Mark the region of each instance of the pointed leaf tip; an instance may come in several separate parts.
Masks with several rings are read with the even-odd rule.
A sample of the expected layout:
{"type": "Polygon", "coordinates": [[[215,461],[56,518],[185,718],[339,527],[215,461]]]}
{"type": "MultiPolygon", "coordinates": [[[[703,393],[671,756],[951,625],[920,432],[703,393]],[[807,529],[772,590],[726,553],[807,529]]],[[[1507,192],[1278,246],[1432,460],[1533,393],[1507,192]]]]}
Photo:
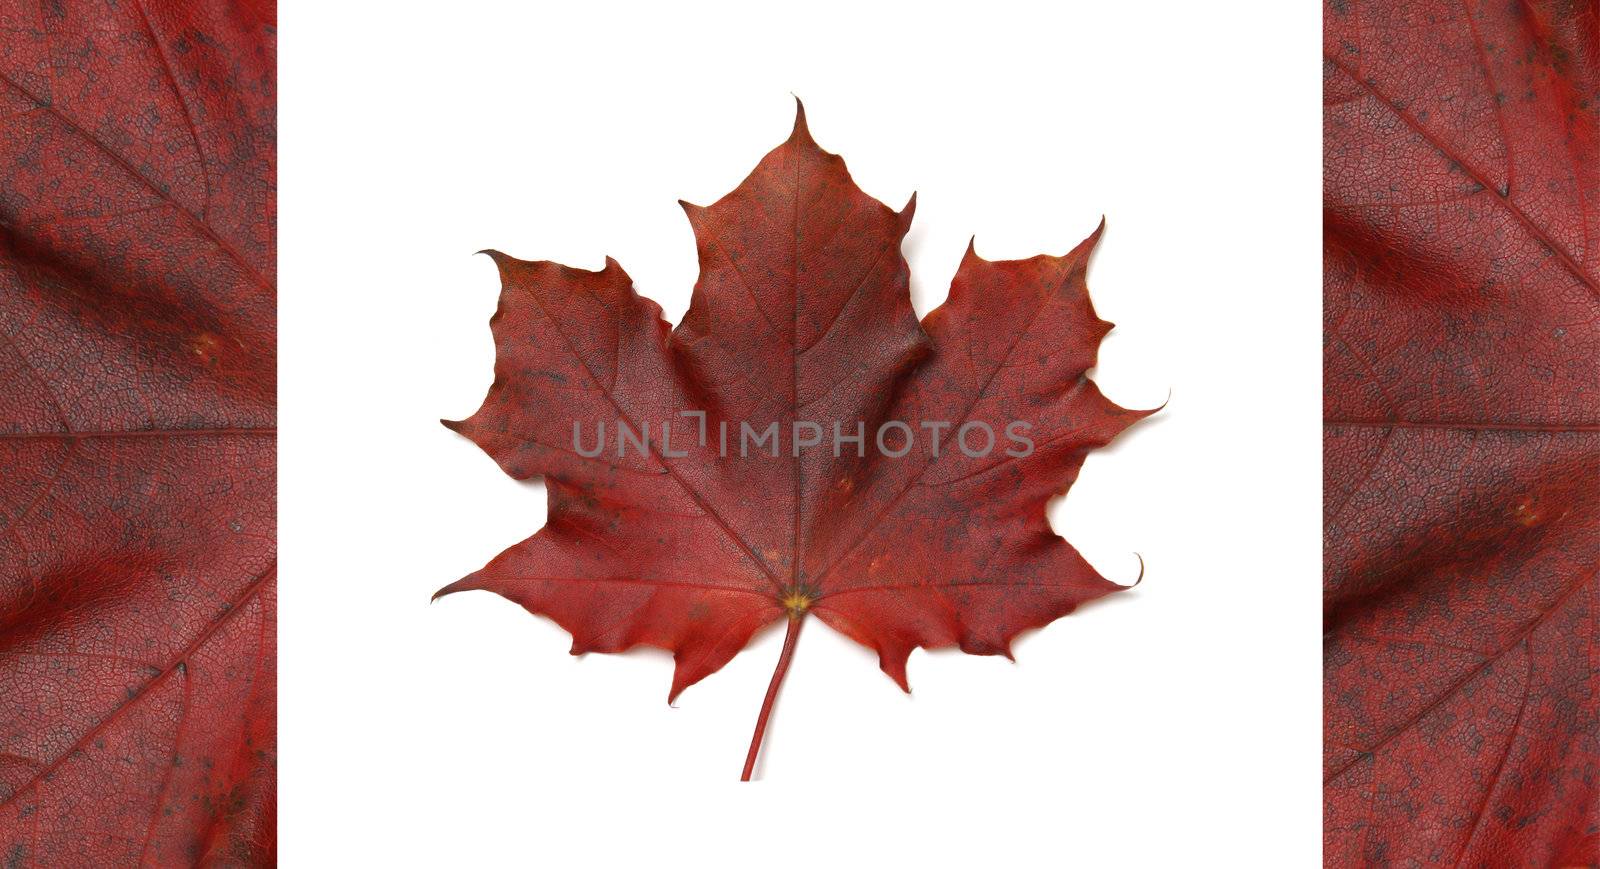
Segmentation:
{"type": "Polygon", "coordinates": [[[964,261],[979,261],[983,259],[976,254],[975,245],[975,233],[969,237],[969,243],[963,256],[964,261]]]}
{"type": "Polygon", "coordinates": [[[1092,251],[1095,247],[1102,236],[1106,226],[1106,221],[1103,214],[1100,220],[1096,227],[1086,239],[1081,246],[1087,251],[1092,251]]]}
{"type": "Polygon", "coordinates": [[[808,127],[804,105],[798,96],[795,96],[795,117],[789,141],[798,142],[814,142],[808,127]]]}
{"type": "Polygon", "coordinates": [[[908,681],[907,667],[910,651],[901,652],[897,650],[880,650],[879,655],[880,669],[907,694],[912,693],[908,681]]]}

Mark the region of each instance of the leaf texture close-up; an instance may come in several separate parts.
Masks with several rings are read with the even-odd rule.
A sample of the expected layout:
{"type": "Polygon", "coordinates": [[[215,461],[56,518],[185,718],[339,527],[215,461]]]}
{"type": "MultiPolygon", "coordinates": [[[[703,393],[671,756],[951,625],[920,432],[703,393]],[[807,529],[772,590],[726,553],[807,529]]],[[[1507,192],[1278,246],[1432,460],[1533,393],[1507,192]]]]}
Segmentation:
{"type": "Polygon", "coordinates": [[[276,26],[274,4],[165,0],[0,2],[0,866],[270,865],[276,854],[275,221],[276,26]]]}
{"type": "Polygon", "coordinates": [[[1589,866],[1600,862],[1600,600],[1600,117],[1600,10],[1595,2],[1372,2],[1332,0],[1325,9],[1324,88],[1325,332],[1324,525],[1325,735],[1324,846],[1328,866],[1589,866]]]}

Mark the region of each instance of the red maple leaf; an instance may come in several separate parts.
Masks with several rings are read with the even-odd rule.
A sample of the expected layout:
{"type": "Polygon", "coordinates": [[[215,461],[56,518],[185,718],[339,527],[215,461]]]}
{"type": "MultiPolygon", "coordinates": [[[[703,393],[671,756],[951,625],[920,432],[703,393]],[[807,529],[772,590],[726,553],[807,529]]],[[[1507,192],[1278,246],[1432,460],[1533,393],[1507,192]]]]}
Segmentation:
{"type": "Polygon", "coordinates": [[[1329,865],[1565,866],[1600,862],[1600,667],[1596,573],[1600,560],[1600,113],[1600,16],[1595,2],[1332,2],[1325,17],[1325,850],[1329,865]]]}
{"type": "Polygon", "coordinates": [[[274,5],[173,2],[0,2],[0,510],[0,862],[7,866],[265,864],[275,854],[274,188],[275,58],[274,5]]]}
{"type": "Polygon", "coordinates": [[[916,647],[958,646],[971,654],[1009,655],[1012,638],[1121,588],[1101,577],[1047,524],[1046,501],[1070,487],[1086,455],[1149,411],[1127,411],[1106,400],[1086,374],[1110,325],[1094,316],[1084,276],[1099,231],[1066,255],[989,263],[968,248],[944,305],[917,323],[899,245],[911,222],[914,200],[898,213],[858,190],[840,158],[816,147],[799,109],[792,137],[765,157],[739,188],[708,208],[684,204],[697,240],[701,274],[683,322],[672,330],[613,260],[597,273],[492,253],[504,280],[499,309],[491,322],[497,345],[496,377],[480,410],[452,428],[470,437],[515,478],[545,477],[550,500],[546,527],[440,593],[489,589],[553,619],[574,636],[572,652],[619,652],[642,643],[672,651],[676,668],[669,699],[727,663],[763,625],[787,619],[787,634],[743,770],[747,779],[801,626],[812,615],[878,653],[882,669],[905,689],[907,656],[916,647]]]}

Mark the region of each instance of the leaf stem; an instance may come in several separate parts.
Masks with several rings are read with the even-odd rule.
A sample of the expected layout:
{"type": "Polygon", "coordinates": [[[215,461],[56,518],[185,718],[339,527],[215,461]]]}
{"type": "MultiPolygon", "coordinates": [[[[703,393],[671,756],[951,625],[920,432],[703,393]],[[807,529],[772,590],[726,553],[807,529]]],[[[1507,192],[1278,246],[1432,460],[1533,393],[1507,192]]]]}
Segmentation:
{"type": "Polygon", "coordinates": [[[759,714],[740,781],[750,781],[763,739],[768,720],[780,687],[791,662],[801,624],[806,616],[803,611],[790,613],[784,644],[775,670],[764,698],[759,714]]]}

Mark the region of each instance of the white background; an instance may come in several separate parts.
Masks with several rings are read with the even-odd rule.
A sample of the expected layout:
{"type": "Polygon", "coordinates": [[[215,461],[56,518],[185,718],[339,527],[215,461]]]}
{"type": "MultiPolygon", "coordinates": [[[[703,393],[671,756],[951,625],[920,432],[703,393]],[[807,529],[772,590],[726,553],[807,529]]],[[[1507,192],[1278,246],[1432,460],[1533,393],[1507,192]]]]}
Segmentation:
{"type": "Polygon", "coordinates": [[[701,865],[1316,865],[1320,855],[1318,66],[1315,4],[1075,3],[1054,12],[995,4],[875,7],[860,2],[639,8],[476,3],[421,6],[284,2],[281,68],[282,607],[280,647],[283,865],[609,865],[680,860],[701,865]],[[695,246],[677,199],[707,204],[735,186],[792,125],[793,93],[805,99],[815,140],[845,158],[859,185],[896,209],[919,190],[917,217],[906,245],[919,314],[940,302],[969,234],[991,260],[1065,251],[1108,217],[1088,282],[1100,314],[1114,323],[1096,378],[1124,406],[1170,405],[1087,462],[1078,485],[1052,511],[1053,524],[1111,579],[1132,581],[1140,552],[1149,566],[1142,587],[1086,608],[1017,643],[1018,661],[915,652],[908,697],[877,669],[875,656],[813,620],[802,637],[752,786],[735,781],[781,638],[772,632],[668,708],[671,659],[657,652],[572,659],[562,630],[487,592],[429,602],[429,594],[537,530],[545,515],[543,486],[517,483],[437,420],[471,414],[490,381],[497,278],[481,247],[594,269],[612,254],[676,322],[696,277],[695,246]]]}

